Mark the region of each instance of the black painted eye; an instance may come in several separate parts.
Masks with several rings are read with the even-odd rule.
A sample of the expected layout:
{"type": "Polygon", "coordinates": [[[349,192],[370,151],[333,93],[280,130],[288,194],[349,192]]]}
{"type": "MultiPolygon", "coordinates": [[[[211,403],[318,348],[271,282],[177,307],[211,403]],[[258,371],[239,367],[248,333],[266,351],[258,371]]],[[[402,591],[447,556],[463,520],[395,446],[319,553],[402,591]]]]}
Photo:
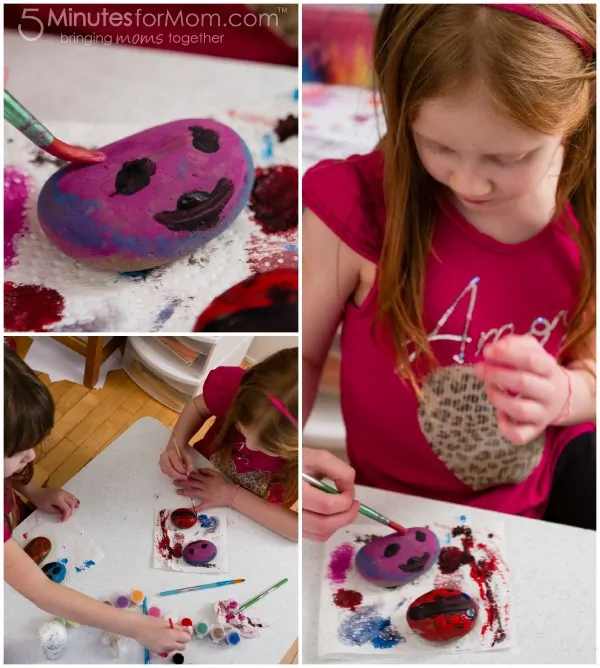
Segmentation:
{"type": "Polygon", "coordinates": [[[133,195],[149,185],[151,178],[156,173],[156,164],[151,160],[147,158],[141,158],[124,163],[121,169],[116,176],[115,185],[116,193],[122,195],[133,195]]]}
{"type": "Polygon", "coordinates": [[[418,542],[425,542],[427,537],[425,533],[421,531],[416,531],[415,537],[418,542]]]}
{"type": "Polygon", "coordinates": [[[394,556],[398,553],[400,549],[400,545],[397,543],[392,543],[387,546],[386,547],[384,551],[384,557],[385,557],[389,558],[394,556]]]}
{"type": "Polygon", "coordinates": [[[193,139],[192,143],[196,149],[205,153],[216,153],[219,149],[219,136],[217,132],[213,130],[203,128],[200,126],[192,126],[188,128],[191,131],[193,139]]]}
{"type": "Polygon", "coordinates": [[[201,548],[204,549],[205,549],[209,546],[205,543],[203,543],[202,545],[201,543],[201,548]]]}

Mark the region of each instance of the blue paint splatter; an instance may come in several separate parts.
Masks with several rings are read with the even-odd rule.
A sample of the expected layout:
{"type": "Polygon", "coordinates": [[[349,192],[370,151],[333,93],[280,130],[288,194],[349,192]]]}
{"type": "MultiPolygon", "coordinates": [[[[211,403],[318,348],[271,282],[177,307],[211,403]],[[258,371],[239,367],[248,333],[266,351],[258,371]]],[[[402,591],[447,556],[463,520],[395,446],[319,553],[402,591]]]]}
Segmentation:
{"type": "Polygon", "coordinates": [[[459,519],[460,519],[461,522],[465,522],[467,519],[468,518],[464,515],[461,515],[459,519]]]}
{"type": "Polygon", "coordinates": [[[155,320],[154,327],[154,331],[161,329],[163,324],[172,316],[176,308],[181,304],[182,300],[179,298],[172,298],[167,304],[158,314],[155,320]]]}
{"type": "Polygon", "coordinates": [[[294,101],[298,101],[298,98],[299,92],[297,87],[293,92],[292,97],[294,101]]]}
{"type": "Polygon", "coordinates": [[[283,251],[287,251],[296,252],[298,251],[298,245],[296,244],[285,244],[283,247],[283,251]]]}
{"type": "Polygon", "coordinates": [[[452,541],[452,537],[451,533],[447,532],[445,536],[444,543],[446,545],[450,545],[452,541]]]}
{"type": "Polygon", "coordinates": [[[388,649],[406,641],[406,639],[395,627],[391,625],[391,619],[386,619],[380,627],[378,636],[372,639],[371,642],[372,646],[377,649],[388,649]]]}
{"type": "Polygon", "coordinates": [[[205,529],[209,533],[214,533],[218,529],[220,525],[220,521],[218,517],[214,516],[210,516],[203,514],[198,515],[198,520],[201,527],[205,529]]]}
{"type": "Polygon", "coordinates": [[[66,564],[68,563],[68,559],[66,558],[64,558],[60,560],[60,563],[66,564]]]}
{"type": "Polygon", "coordinates": [[[80,567],[76,567],[75,569],[78,573],[83,571],[86,569],[96,565],[94,561],[92,560],[87,560],[83,562],[83,563],[80,567]]]}
{"type": "Polygon", "coordinates": [[[141,282],[145,280],[149,273],[153,272],[153,269],[146,269],[137,271],[123,272],[119,273],[118,278],[113,282],[118,282],[122,278],[129,278],[136,282],[141,282]]]}
{"type": "Polygon", "coordinates": [[[263,146],[261,150],[261,157],[266,160],[269,160],[273,158],[273,139],[271,133],[266,133],[268,134],[263,135],[263,146]]]}
{"type": "Polygon", "coordinates": [[[397,603],[396,610],[400,609],[406,602],[407,600],[406,598],[402,598],[398,604],[397,603]]]}

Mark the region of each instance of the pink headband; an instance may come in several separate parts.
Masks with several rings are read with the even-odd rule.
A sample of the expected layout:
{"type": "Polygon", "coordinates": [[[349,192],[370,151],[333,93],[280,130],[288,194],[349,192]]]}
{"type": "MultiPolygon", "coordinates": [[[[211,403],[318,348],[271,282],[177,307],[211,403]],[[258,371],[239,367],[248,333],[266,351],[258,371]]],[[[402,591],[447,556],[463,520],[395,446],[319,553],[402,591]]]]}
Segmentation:
{"type": "Polygon", "coordinates": [[[571,29],[560,23],[550,16],[539,10],[535,5],[525,4],[498,4],[484,3],[486,6],[499,9],[522,16],[556,30],[570,39],[579,47],[588,60],[592,60],[593,54],[592,48],[586,43],[584,39],[571,29]]]}
{"type": "Polygon", "coordinates": [[[298,423],[297,421],[281,401],[281,400],[271,395],[267,395],[267,397],[270,401],[279,411],[283,415],[296,427],[298,427],[298,423]]]}

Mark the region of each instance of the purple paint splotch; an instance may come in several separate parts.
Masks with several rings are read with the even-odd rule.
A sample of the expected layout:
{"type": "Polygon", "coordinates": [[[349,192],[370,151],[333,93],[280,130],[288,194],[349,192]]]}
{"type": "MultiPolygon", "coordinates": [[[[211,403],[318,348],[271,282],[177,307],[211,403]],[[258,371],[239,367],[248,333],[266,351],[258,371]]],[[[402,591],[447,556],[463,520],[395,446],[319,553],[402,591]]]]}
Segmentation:
{"type": "Polygon", "coordinates": [[[12,167],[6,167],[4,171],[4,269],[8,268],[13,264],[16,253],[15,245],[17,238],[27,230],[27,218],[26,207],[29,196],[29,180],[27,176],[12,167]]]}
{"type": "Polygon", "coordinates": [[[352,564],[352,559],[354,555],[354,546],[350,544],[346,543],[339,546],[331,553],[328,570],[328,578],[331,583],[338,584],[342,584],[345,582],[347,574],[352,564]]]}

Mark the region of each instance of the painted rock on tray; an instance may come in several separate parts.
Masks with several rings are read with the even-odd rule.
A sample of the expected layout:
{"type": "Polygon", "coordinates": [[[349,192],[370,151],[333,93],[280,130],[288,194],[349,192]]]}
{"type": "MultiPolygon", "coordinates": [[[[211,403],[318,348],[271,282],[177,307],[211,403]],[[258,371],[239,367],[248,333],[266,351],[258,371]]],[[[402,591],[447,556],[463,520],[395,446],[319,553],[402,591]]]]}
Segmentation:
{"type": "Polygon", "coordinates": [[[46,559],[52,548],[52,543],[47,537],[39,536],[30,541],[24,548],[24,550],[36,564],[40,565],[46,559]]]}
{"type": "Polygon", "coordinates": [[[198,318],[193,331],[198,332],[293,332],[298,330],[298,272],[294,269],[280,269],[253,276],[234,286],[216,298],[198,318]]]}
{"type": "Polygon", "coordinates": [[[212,561],[216,557],[217,551],[217,547],[212,542],[204,540],[192,542],[185,546],[183,553],[183,558],[186,563],[193,566],[199,566],[204,565],[212,561]]]}
{"type": "Polygon", "coordinates": [[[433,642],[448,642],[467,635],[475,626],[478,613],[478,606],[475,600],[468,595],[458,590],[452,589],[435,589],[421,596],[411,603],[407,611],[407,621],[410,628],[425,640],[433,642]]]}
{"type": "Polygon", "coordinates": [[[179,508],[171,512],[171,519],[176,528],[185,529],[193,527],[198,521],[196,513],[192,510],[187,508],[179,508]]]}
{"type": "Polygon", "coordinates": [[[148,129],[99,149],[107,155],[105,162],[88,165],[68,165],[54,174],[42,188],[38,201],[38,217],[44,233],[60,250],[75,259],[97,268],[121,272],[148,269],[170,262],[190,253],[223,232],[240,213],[248,201],[254,180],[254,170],[251,156],[245,142],[229,127],[210,119],[189,119],[175,121],[148,129]]]}
{"type": "Polygon", "coordinates": [[[373,584],[384,587],[395,587],[412,581],[427,572],[436,562],[440,548],[437,536],[430,529],[419,527],[408,528],[405,535],[397,533],[374,539],[361,548],[355,558],[355,565],[361,576],[373,584]]]}
{"type": "Polygon", "coordinates": [[[63,563],[59,562],[52,562],[42,567],[42,570],[46,575],[51,580],[56,583],[62,583],[66,576],[66,567],[63,563]]]}

